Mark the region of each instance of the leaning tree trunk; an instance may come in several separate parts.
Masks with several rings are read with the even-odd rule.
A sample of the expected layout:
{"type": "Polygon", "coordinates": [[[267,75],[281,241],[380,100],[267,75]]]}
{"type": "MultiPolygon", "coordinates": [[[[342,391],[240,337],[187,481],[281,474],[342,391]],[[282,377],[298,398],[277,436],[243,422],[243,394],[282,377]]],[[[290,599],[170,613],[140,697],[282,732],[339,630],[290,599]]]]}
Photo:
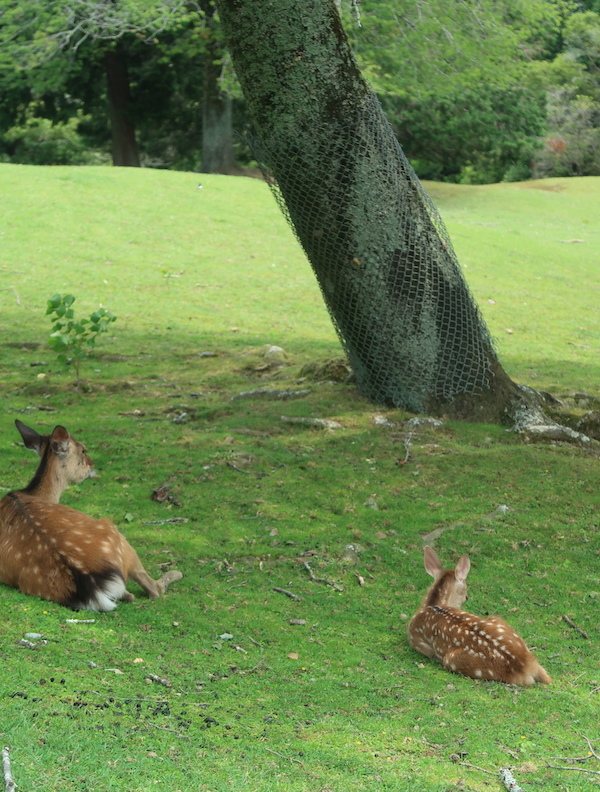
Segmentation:
{"type": "Polygon", "coordinates": [[[205,25],[208,36],[205,45],[203,87],[202,122],[202,151],[201,172],[206,173],[232,174],[236,170],[233,149],[232,116],[232,101],[230,96],[221,90],[220,81],[224,49],[214,12],[215,10],[213,0],[201,0],[201,7],[205,14],[205,25]]]}
{"type": "Polygon", "coordinates": [[[588,438],[545,419],[538,393],[513,383],[500,365],[487,329],[466,284],[443,223],[405,157],[374,94],[361,75],[349,47],[333,0],[216,0],[222,25],[254,126],[254,147],[277,197],[312,265],[331,315],[363,393],[375,402],[474,420],[508,422],[531,434],[589,443],[588,438]]]}
{"type": "Polygon", "coordinates": [[[107,92],[111,129],[113,165],[121,166],[140,167],[140,162],[134,127],[129,115],[130,95],[130,83],[125,55],[122,44],[118,42],[114,48],[107,51],[105,55],[105,65],[107,81],[107,92]]]}

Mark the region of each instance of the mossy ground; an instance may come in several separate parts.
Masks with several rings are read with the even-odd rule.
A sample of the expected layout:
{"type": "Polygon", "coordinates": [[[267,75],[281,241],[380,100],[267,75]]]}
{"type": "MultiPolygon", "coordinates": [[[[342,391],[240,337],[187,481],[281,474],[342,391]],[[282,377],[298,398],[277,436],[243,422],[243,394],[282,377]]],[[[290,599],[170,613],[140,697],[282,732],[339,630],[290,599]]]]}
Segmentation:
{"type": "MultiPolygon", "coordinates": [[[[304,364],[342,356],[308,265],[263,183],[239,178],[101,168],[31,168],[2,165],[0,176],[11,199],[0,225],[1,304],[0,483],[5,490],[25,485],[35,469],[35,457],[16,442],[15,417],[44,432],[60,422],[86,443],[101,475],[67,491],[62,501],[95,516],[110,516],[132,543],[154,577],[168,564],[185,573],[163,599],[149,603],[132,583],[138,599],[109,614],[77,613],[0,586],[1,734],[11,751],[13,775],[22,790],[216,791],[501,790],[491,773],[508,764],[524,788],[571,791],[598,789],[600,776],[547,765],[600,770],[586,740],[598,751],[600,558],[597,459],[574,447],[530,444],[501,427],[448,422],[407,432],[403,410],[381,410],[363,400],[350,384],[301,377],[304,364]],[[469,608],[477,614],[500,613],[523,635],[553,678],[552,686],[520,689],[454,677],[410,650],[405,625],[429,583],[422,564],[422,537],[439,528],[436,549],[449,565],[464,551],[471,555],[469,608]],[[44,302],[59,291],[77,294],[75,309],[87,314],[101,303],[120,317],[83,367],[84,389],[59,370],[45,341],[50,330],[44,302]],[[233,395],[258,388],[308,390],[310,394],[286,401],[233,395]],[[283,421],[281,416],[335,419],[343,428],[323,430],[283,421]],[[164,483],[178,503],[151,501],[152,490],[164,483]],[[28,632],[44,634],[33,650],[17,644],[28,632]],[[312,580],[304,563],[343,590],[312,580]],[[286,354],[264,357],[267,345],[281,345],[286,354]],[[589,635],[587,640],[563,620],[564,614],[589,635]],[[374,422],[381,414],[395,426],[374,422]]],[[[498,341],[502,359],[513,378],[562,396],[581,392],[598,399],[598,346],[598,179],[523,185],[476,187],[428,185],[446,220],[469,282],[498,341]]]]}

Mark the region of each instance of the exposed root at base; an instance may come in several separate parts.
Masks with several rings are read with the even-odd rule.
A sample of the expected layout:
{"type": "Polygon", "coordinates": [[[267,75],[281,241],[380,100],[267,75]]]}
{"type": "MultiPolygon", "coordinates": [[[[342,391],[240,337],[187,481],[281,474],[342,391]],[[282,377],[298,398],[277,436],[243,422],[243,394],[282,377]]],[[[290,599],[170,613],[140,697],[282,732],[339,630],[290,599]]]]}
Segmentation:
{"type": "Polygon", "coordinates": [[[507,412],[508,422],[514,431],[533,439],[563,442],[569,443],[600,453],[600,443],[583,433],[556,422],[549,417],[544,408],[544,395],[534,389],[518,384],[515,399],[507,412]]]}

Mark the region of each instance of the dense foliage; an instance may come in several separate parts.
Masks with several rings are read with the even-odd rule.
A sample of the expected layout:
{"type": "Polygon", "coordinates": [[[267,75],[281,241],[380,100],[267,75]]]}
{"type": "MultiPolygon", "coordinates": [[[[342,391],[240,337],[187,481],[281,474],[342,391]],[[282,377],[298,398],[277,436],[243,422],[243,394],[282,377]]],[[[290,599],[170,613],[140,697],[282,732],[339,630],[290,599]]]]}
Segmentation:
{"type": "MultiPolygon", "coordinates": [[[[381,98],[409,159],[421,177],[468,183],[523,179],[532,176],[600,174],[600,0],[428,0],[339,0],[340,11],[358,61],[381,98]]],[[[127,138],[138,151],[121,163],[199,171],[202,166],[203,111],[212,89],[206,87],[207,76],[230,91],[232,73],[222,49],[214,1],[141,0],[0,0],[0,160],[18,162],[79,164],[117,160],[114,140],[127,138]],[[123,103],[115,106],[107,71],[109,61],[118,66],[123,103]],[[215,65],[224,64],[224,72],[215,78],[215,65]]],[[[234,89],[233,126],[243,130],[246,116],[238,90],[234,89]]],[[[242,164],[248,164],[249,151],[236,151],[242,164]]]]}

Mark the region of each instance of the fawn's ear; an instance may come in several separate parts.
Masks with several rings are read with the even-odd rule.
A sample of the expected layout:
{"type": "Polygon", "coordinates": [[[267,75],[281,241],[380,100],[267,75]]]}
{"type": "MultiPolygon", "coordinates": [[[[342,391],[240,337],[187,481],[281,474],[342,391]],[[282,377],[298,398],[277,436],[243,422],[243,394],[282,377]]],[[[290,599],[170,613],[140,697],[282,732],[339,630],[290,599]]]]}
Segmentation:
{"type": "Polygon", "coordinates": [[[62,426],[58,425],[54,429],[50,437],[50,442],[52,450],[60,457],[64,457],[67,454],[69,447],[70,436],[67,430],[62,426]]]}
{"type": "Polygon", "coordinates": [[[33,429],[27,426],[22,422],[16,418],[15,424],[23,440],[25,447],[34,451],[39,454],[43,437],[33,429]]]}
{"type": "Polygon", "coordinates": [[[425,569],[435,580],[443,570],[443,568],[434,550],[428,546],[425,546],[424,551],[424,561],[425,569]]]}
{"type": "Polygon", "coordinates": [[[460,558],[456,566],[455,571],[455,575],[456,579],[460,582],[464,582],[467,576],[470,569],[470,558],[466,555],[460,556],[460,558]]]}

